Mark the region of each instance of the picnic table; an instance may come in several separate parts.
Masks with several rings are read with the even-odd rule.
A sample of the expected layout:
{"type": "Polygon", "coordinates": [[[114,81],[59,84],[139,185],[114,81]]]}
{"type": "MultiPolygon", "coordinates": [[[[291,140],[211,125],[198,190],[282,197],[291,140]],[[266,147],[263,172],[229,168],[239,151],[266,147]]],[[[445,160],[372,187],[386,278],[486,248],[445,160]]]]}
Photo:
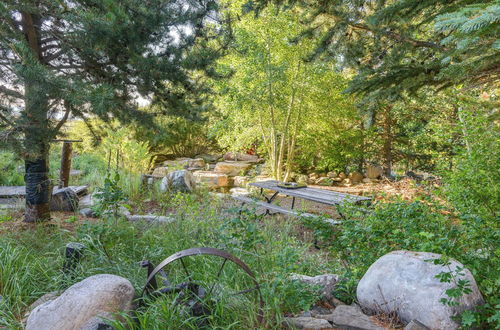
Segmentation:
{"type": "MultiPolygon", "coordinates": [[[[270,211],[273,211],[285,214],[299,216],[320,217],[316,215],[308,213],[299,213],[294,211],[296,197],[297,198],[303,199],[327,205],[334,206],[341,217],[344,218],[343,214],[338,210],[338,206],[348,203],[355,204],[369,203],[372,198],[348,194],[322,189],[308,187],[292,188],[279,187],[280,182],[275,180],[267,180],[269,181],[264,181],[252,183],[249,185],[260,188],[260,194],[264,197],[265,201],[259,201],[243,196],[232,196],[236,199],[244,203],[252,203],[262,207],[266,208],[266,214],[270,214],[270,211]],[[292,198],[292,202],[291,209],[286,209],[272,203],[280,193],[292,198]],[[268,197],[264,194],[264,190],[270,190],[274,192],[272,196],[268,197]]],[[[336,225],[342,222],[331,219],[326,219],[326,221],[336,225]]]]}

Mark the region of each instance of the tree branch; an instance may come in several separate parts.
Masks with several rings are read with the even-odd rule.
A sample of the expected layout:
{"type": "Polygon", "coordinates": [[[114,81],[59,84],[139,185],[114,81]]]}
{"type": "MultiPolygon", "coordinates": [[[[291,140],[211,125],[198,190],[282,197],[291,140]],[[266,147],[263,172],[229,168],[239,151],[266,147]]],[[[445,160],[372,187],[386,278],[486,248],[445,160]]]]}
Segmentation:
{"type": "MultiPolygon", "coordinates": [[[[15,127],[15,124],[0,112],[0,119],[4,121],[6,123],[12,127],[15,127]]],[[[8,109],[1,105],[0,104],[0,108],[3,109],[7,110],[8,112],[8,109]]]]}
{"type": "Polygon", "coordinates": [[[71,108],[70,105],[65,102],[65,113],[63,117],[54,128],[55,135],[57,133],[67,120],[71,112],[71,108]]]}
{"type": "Polygon", "coordinates": [[[7,87],[1,86],[0,87],[0,93],[2,93],[9,96],[21,99],[24,99],[24,95],[14,90],[6,88],[7,87]]]}

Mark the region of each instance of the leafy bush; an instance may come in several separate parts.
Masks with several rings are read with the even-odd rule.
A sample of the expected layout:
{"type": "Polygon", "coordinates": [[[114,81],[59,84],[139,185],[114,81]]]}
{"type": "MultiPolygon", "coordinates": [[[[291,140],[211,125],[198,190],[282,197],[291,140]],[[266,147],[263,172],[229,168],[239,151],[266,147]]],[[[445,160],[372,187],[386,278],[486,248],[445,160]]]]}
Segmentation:
{"type": "Polygon", "coordinates": [[[489,221],[497,221],[500,199],[500,149],[499,142],[500,136],[497,124],[488,115],[481,112],[472,113],[461,111],[461,125],[464,133],[465,145],[455,159],[456,163],[452,171],[443,171],[446,195],[458,211],[464,214],[477,215],[489,221]]]}

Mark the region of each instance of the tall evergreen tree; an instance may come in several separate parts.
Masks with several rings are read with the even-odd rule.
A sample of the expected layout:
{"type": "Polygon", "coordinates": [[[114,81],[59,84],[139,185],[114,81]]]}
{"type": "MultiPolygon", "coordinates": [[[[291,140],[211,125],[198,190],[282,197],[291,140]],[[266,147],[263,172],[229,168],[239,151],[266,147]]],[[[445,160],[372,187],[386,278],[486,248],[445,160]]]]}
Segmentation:
{"type": "Polygon", "coordinates": [[[25,160],[26,206],[25,221],[31,222],[50,218],[49,201],[48,153],[50,144],[70,116],[84,118],[92,113],[105,120],[118,119],[124,122],[138,121],[144,124],[148,122],[148,117],[137,109],[135,100],[140,96],[147,97],[155,95],[154,100],[170,108],[193,110],[195,104],[193,96],[206,90],[189,76],[192,71],[210,71],[210,65],[220,52],[208,46],[219,31],[221,25],[213,23],[218,19],[216,0],[7,0],[0,3],[0,136],[1,146],[13,149],[25,160]]]}

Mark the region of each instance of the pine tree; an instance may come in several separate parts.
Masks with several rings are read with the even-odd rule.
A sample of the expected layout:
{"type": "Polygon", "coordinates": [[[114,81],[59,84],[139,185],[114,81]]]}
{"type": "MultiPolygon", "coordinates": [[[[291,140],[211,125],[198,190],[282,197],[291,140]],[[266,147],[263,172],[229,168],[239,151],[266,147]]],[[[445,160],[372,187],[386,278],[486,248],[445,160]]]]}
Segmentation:
{"type": "Polygon", "coordinates": [[[218,19],[216,1],[212,0],[147,0],[9,0],[0,2],[0,139],[2,147],[13,149],[25,160],[26,206],[25,221],[38,221],[50,218],[49,203],[48,153],[50,141],[56,137],[69,117],[87,118],[91,114],[104,120],[117,119],[123,122],[149,123],[148,116],[137,109],[135,99],[139,96],[148,97],[155,96],[154,101],[166,107],[193,111],[193,107],[198,104],[193,96],[206,90],[190,77],[191,71],[210,72],[210,65],[219,56],[220,50],[210,47],[211,40],[221,33],[221,25],[213,22],[218,19]]]}

